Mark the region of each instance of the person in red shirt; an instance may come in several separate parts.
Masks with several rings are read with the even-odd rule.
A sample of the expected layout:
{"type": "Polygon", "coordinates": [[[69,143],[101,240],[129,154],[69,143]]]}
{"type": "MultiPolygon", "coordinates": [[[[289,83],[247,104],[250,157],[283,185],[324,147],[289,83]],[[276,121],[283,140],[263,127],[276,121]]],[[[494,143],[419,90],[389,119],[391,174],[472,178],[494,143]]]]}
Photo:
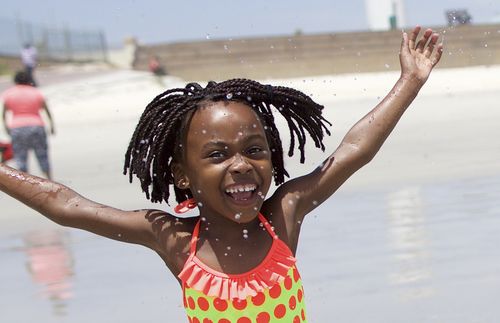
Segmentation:
{"type": "Polygon", "coordinates": [[[2,95],[4,103],[3,117],[2,119],[6,131],[11,137],[15,161],[19,170],[26,172],[28,171],[27,159],[29,150],[34,150],[41,169],[47,179],[51,179],[51,173],[48,155],[47,135],[45,129],[45,123],[40,113],[42,111],[46,112],[50,125],[50,130],[51,134],[55,133],[52,117],[42,93],[36,88],[31,85],[31,77],[24,71],[18,71],[14,78],[15,86],[8,89],[2,95]]]}

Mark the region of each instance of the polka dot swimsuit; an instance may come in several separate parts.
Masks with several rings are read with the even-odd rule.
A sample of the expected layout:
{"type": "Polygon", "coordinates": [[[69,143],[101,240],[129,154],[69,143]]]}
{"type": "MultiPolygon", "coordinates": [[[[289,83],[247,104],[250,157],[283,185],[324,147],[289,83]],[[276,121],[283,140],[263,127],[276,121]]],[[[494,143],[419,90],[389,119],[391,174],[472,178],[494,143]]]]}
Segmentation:
{"type": "Polygon", "coordinates": [[[290,323],[307,322],[306,318],[303,286],[299,273],[295,265],[295,258],[286,244],[278,238],[265,218],[259,213],[259,219],[273,239],[273,243],[266,257],[259,266],[243,274],[232,275],[219,272],[207,266],[195,256],[200,222],[196,224],[191,242],[191,253],[182,271],[179,275],[183,285],[183,301],[190,323],[252,323],[285,322],[290,323]]]}

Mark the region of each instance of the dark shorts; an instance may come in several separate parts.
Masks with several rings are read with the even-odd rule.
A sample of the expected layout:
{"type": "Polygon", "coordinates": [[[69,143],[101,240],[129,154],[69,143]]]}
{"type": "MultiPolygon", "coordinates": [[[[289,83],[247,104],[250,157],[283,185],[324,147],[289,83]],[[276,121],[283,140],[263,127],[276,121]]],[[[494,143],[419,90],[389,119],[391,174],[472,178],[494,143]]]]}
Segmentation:
{"type": "Polygon", "coordinates": [[[46,173],[50,171],[48,156],[48,149],[46,132],[43,126],[30,126],[28,127],[22,127],[10,129],[15,161],[19,170],[26,172],[28,171],[27,162],[29,149],[34,151],[42,171],[46,173]]]}

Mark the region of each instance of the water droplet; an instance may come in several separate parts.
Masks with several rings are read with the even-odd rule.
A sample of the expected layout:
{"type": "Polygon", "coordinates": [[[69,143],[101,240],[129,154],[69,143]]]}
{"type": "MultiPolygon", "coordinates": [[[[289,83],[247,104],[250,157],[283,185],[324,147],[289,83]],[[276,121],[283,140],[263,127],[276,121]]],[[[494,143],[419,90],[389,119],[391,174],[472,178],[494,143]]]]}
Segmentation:
{"type": "Polygon", "coordinates": [[[116,235],[121,238],[123,236],[121,235],[123,234],[119,233],[116,235]]]}
{"type": "Polygon", "coordinates": [[[209,40],[210,40],[211,37],[210,34],[206,34],[206,39],[209,40]]]}
{"type": "Polygon", "coordinates": [[[199,194],[201,194],[201,190],[198,189],[197,192],[199,194]]]}
{"type": "Polygon", "coordinates": [[[233,95],[232,93],[228,93],[226,96],[227,99],[232,99],[233,95]]]}
{"type": "Polygon", "coordinates": [[[224,45],[224,50],[228,51],[226,50],[228,50],[228,46],[226,45],[224,45]]]}
{"type": "Polygon", "coordinates": [[[390,65],[386,63],[385,65],[384,63],[384,66],[387,70],[390,66],[390,65]]]}
{"type": "Polygon", "coordinates": [[[244,134],[242,132],[238,132],[238,135],[241,136],[244,134]]]}
{"type": "Polygon", "coordinates": [[[296,222],[299,224],[301,224],[301,221],[299,220],[296,222]]]}
{"type": "Polygon", "coordinates": [[[485,44],[484,47],[488,47],[488,44],[485,44]]]}
{"type": "Polygon", "coordinates": [[[198,207],[203,207],[203,203],[201,202],[199,202],[197,203],[198,207]]]}
{"type": "Polygon", "coordinates": [[[201,221],[205,222],[206,221],[206,217],[201,217],[201,221]]]}
{"type": "Polygon", "coordinates": [[[293,201],[292,200],[288,200],[288,204],[292,205],[293,203],[293,201]]]}
{"type": "Polygon", "coordinates": [[[227,256],[228,254],[229,253],[224,253],[224,256],[227,256]]]}
{"type": "Polygon", "coordinates": [[[243,255],[240,253],[237,255],[240,257],[243,255]]]}
{"type": "Polygon", "coordinates": [[[245,234],[249,233],[248,232],[248,230],[247,229],[243,229],[242,233],[243,232],[245,234]]]}
{"type": "Polygon", "coordinates": [[[314,200],[313,199],[312,204],[316,206],[317,204],[318,206],[318,201],[314,200]]]}
{"type": "Polygon", "coordinates": [[[247,239],[248,237],[247,233],[246,235],[245,233],[243,236],[244,239],[247,239]]]}
{"type": "Polygon", "coordinates": [[[246,100],[247,98],[247,101],[252,101],[252,97],[251,96],[247,96],[246,100]]]}
{"type": "Polygon", "coordinates": [[[242,217],[241,216],[238,212],[237,215],[236,213],[234,217],[237,221],[238,220],[242,217]]]}
{"type": "Polygon", "coordinates": [[[227,246],[226,248],[227,250],[231,250],[231,246],[227,246]]]}
{"type": "Polygon", "coordinates": [[[204,129],[202,131],[203,134],[206,134],[207,131],[204,129]]]}
{"type": "Polygon", "coordinates": [[[255,124],[253,124],[252,127],[255,128],[258,126],[255,124]]]}

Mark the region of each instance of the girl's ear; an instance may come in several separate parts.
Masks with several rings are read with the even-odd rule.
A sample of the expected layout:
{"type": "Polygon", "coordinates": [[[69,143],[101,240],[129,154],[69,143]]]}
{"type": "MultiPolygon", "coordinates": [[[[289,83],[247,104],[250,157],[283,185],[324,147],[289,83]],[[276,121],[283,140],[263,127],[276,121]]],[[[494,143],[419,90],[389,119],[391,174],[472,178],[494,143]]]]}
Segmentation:
{"type": "Polygon", "coordinates": [[[178,163],[173,163],[171,167],[172,172],[174,177],[174,184],[177,188],[182,189],[188,189],[189,187],[189,180],[187,176],[184,172],[182,166],[178,163]]]}

